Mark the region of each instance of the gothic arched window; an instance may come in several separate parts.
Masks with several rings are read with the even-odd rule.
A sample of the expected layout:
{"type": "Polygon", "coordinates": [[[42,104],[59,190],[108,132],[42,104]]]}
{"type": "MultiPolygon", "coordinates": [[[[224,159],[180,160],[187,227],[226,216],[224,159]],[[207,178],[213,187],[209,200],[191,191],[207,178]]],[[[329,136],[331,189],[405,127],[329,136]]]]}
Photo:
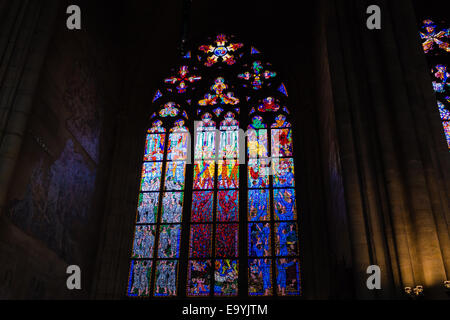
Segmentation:
{"type": "Polygon", "coordinates": [[[427,57],[431,70],[433,88],[436,94],[438,107],[449,149],[450,149],[450,71],[449,67],[450,53],[450,27],[444,23],[438,24],[431,20],[428,19],[423,21],[423,25],[420,34],[424,51],[427,57]]]}
{"type": "Polygon", "coordinates": [[[300,274],[298,220],[294,173],[294,151],[286,88],[260,51],[253,47],[248,47],[221,33],[207,45],[201,45],[194,54],[190,52],[184,57],[180,67],[173,70],[173,75],[164,80],[153,100],[154,108],[159,108],[151,117],[146,141],[127,294],[132,297],[186,297],[285,296],[300,295],[300,274]]]}

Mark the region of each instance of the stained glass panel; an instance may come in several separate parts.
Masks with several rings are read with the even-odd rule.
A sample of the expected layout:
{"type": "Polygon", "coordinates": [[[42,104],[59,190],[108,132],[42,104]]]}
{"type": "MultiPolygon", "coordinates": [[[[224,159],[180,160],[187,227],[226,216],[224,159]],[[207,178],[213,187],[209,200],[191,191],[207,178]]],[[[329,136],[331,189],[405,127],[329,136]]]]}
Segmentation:
{"type": "Polygon", "coordinates": [[[129,279],[128,290],[128,296],[137,297],[144,297],[149,296],[151,274],[152,270],[152,260],[146,260],[142,261],[132,260],[131,262],[129,279]]]}
{"type": "Polygon", "coordinates": [[[293,156],[292,133],[291,129],[272,129],[272,157],[291,157],[293,156]]]}
{"type": "Polygon", "coordinates": [[[294,256],[298,255],[298,235],[297,224],[293,222],[283,222],[275,224],[275,239],[276,243],[275,247],[277,256],[294,256]]]}
{"type": "Polygon", "coordinates": [[[173,162],[167,162],[165,181],[165,189],[170,191],[175,190],[184,190],[185,175],[186,161],[175,161],[173,162]]]}
{"type": "Polygon", "coordinates": [[[215,161],[195,161],[194,168],[194,189],[198,190],[202,190],[213,189],[214,187],[215,161]]]}
{"type": "Polygon", "coordinates": [[[274,193],[275,218],[277,220],[285,221],[297,219],[295,189],[274,189],[274,193]]]}
{"type": "Polygon", "coordinates": [[[231,191],[218,191],[217,217],[217,221],[222,222],[238,222],[239,202],[239,190],[233,190],[231,191]]]}
{"type": "Polygon", "coordinates": [[[137,213],[137,223],[139,224],[152,223],[156,223],[156,219],[158,210],[159,197],[159,193],[142,193],[139,195],[139,199],[137,213]]]}
{"type": "Polygon", "coordinates": [[[270,209],[269,205],[270,201],[270,190],[260,189],[262,190],[249,190],[248,195],[248,212],[250,221],[266,221],[270,219],[270,209]]]}
{"type": "Polygon", "coordinates": [[[295,187],[294,178],[294,162],[292,158],[290,159],[274,159],[272,163],[273,163],[273,175],[274,187],[276,188],[295,187]]]}
{"type": "Polygon", "coordinates": [[[180,192],[165,192],[162,202],[162,223],[181,223],[182,220],[183,204],[184,193],[180,192]]]}
{"type": "Polygon", "coordinates": [[[292,295],[300,295],[300,283],[299,279],[300,274],[299,265],[298,259],[294,258],[280,258],[276,260],[277,289],[277,294],[281,296],[292,295]]]}
{"type": "Polygon", "coordinates": [[[264,259],[249,259],[249,295],[254,296],[271,296],[273,288],[272,287],[272,260],[268,258],[264,259]]]}
{"type": "Polygon", "coordinates": [[[238,255],[238,224],[218,224],[216,228],[216,256],[223,258],[236,258],[238,255]]]}
{"type": "Polygon", "coordinates": [[[221,131],[220,136],[220,150],[219,155],[221,159],[225,158],[229,159],[230,158],[238,158],[239,156],[239,131],[221,131]]]}
{"type": "Polygon", "coordinates": [[[239,167],[238,160],[220,160],[218,163],[218,189],[232,189],[239,188],[239,167]]]}
{"type": "Polygon", "coordinates": [[[164,154],[165,134],[149,134],[147,135],[146,144],[144,157],[144,161],[159,161],[163,160],[164,154]]]}
{"type": "Polygon", "coordinates": [[[151,162],[149,163],[147,162],[143,164],[142,172],[141,185],[141,192],[155,191],[159,191],[161,186],[161,182],[162,164],[161,162],[151,162]]]}
{"type": "Polygon", "coordinates": [[[169,136],[169,142],[167,160],[173,161],[180,160],[184,160],[187,158],[188,146],[189,133],[185,132],[185,133],[181,132],[177,132],[175,133],[171,133],[169,136]]]}
{"type": "Polygon", "coordinates": [[[264,159],[249,159],[248,164],[248,188],[265,188],[269,186],[269,161],[264,159]]]}
{"type": "Polygon", "coordinates": [[[160,228],[159,240],[158,251],[158,258],[179,258],[179,248],[181,233],[181,225],[162,225],[160,228]]]}
{"type": "Polygon", "coordinates": [[[153,253],[155,241],[156,231],[156,226],[152,225],[153,226],[142,226],[138,225],[140,226],[136,226],[135,232],[133,249],[132,258],[153,258],[153,253]]]}
{"type": "Polygon", "coordinates": [[[173,260],[161,260],[157,262],[156,269],[155,288],[154,295],[162,297],[169,297],[176,296],[177,292],[178,263],[179,261],[173,260]]]}
{"type": "Polygon", "coordinates": [[[201,296],[209,296],[210,292],[211,266],[211,260],[190,260],[188,268],[188,276],[187,295],[192,297],[201,296]]]}
{"type": "Polygon", "coordinates": [[[191,225],[190,239],[189,252],[189,256],[192,258],[201,258],[210,257],[212,252],[212,225],[208,224],[199,224],[197,225],[191,225]]]}
{"type": "Polygon", "coordinates": [[[195,159],[202,159],[211,160],[215,159],[216,152],[215,139],[216,134],[215,131],[197,131],[197,137],[195,151],[195,159]]]}
{"type": "Polygon", "coordinates": [[[254,257],[263,257],[271,255],[271,228],[270,223],[249,223],[248,232],[249,256],[254,257]]]}
{"type": "Polygon", "coordinates": [[[200,192],[193,192],[192,208],[191,217],[191,222],[212,222],[213,214],[213,204],[214,192],[212,191],[210,192],[204,191],[200,192]]]}
{"type": "Polygon", "coordinates": [[[236,296],[238,293],[238,260],[223,259],[221,260],[216,260],[215,263],[214,279],[215,277],[214,294],[217,296],[236,296]]]}
{"type": "Polygon", "coordinates": [[[268,143],[267,130],[264,129],[260,130],[255,130],[251,129],[247,131],[248,147],[248,154],[249,158],[264,157],[268,157],[268,143]]]}
{"type": "Polygon", "coordinates": [[[449,149],[450,147],[450,122],[443,122],[443,124],[445,135],[448,143],[449,149]]]}

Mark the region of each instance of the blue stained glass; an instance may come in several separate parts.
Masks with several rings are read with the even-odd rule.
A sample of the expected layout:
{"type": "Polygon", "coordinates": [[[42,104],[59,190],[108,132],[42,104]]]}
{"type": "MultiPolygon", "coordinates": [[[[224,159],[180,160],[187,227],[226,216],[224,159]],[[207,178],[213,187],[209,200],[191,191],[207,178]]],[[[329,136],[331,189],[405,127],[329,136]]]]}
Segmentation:
{"type": "Polygon", "coordinates": [[[287,90],[284,84],[282,83],[280,87],[279,86],[278,91],[285,95],[287,98],[288,96],[287,90]]]}
{"type": "Polygon", "coordinates": [[[186,161],[175,161],[173,162],[167,162],[166,174],[165,181],[165,189],[169,191],[178,190],[184,190],[185,175],[186,161]]]}
{"type": "Polygon", "coordinates": [[[259,190],[249,190],[248,195],[248,205],[249,221],[266,221],[270,219],[270,212],[269,208],[270,198],[270,194],[269,190],[263,189],[259,190]]]}
{"type": "Polygon", "coordinates": [[[238,221],[239,203],[239,190],[233,190],[231,191],[218,191],[217,216],[217,221],[222,222],[234,222],[238,221]]]}
{"type": "Polygon", "coordinates": [[[155,296],[168,297],[177,296],[177,289],[178,265],[178,261],[174,260],[161,260],[157,261],[156,270],[155,292],[154,293],[155,296]]]}
{"type": "Polygon", "coordinates": [[[300,277],[299,264],[298,259],[288,258],[290,259],[282,258],[276,260],[277,287],[277,293],[279,296],[296,295],[300,295],[300,277]]]}
{"type": "Polygon", "coordinates": [[[165,192],[162,202],[162,223],[181,223],[182,219],[183,205],[183,198],[184,194],[181,192],[165,192]]]}
{"type": "Polygon", "coordinates": [[[161,162],[147,162],[143,164],[142,172],[141,185],[141,192],[155,191],[159,191],[161,186],[161,182],[162,164],[161,162]]]}
{"type": "Polygon", "coordinates": [[[259,50],[254,47],[251,47],[251,54],[253,55],[258,54],[261,52],[259,50]]]}
{"type": "Polygon", "coordinates": [[[144,297],[149,296],[150,283],[152,267],[152,261],[148,260],[144,261],[140,261],[132,260],[131,262],[129,279],[128,290],[128,296],[133,297],[144,297]]]}
{"type": "Polygon", "coordinates": [[[273,163],[273,173],[274,187],[277,188],[295,187],[294,176],[294,162],[292,158],[288,159],[274,159],[272,163],[273,163]]]}
{"type": "Polygon", "coordinates": [[[210,294],[211,272],[211,260],[190,260],[188,268],[188,276],[187,295],[192,297],[201,296],[207,296],[210,294]]]}
{"type": "Polygon", "coordinates": [[[264,259],[249,259],[249,296],[271,296],[273,288],[272,287],[272,260],[268,258],[264,259]]]}
{"type": "Polygon", "coordinates": [[[274,192],[275,219],[282,221],[295,220],[297,216],[295,189],[275,189],[274,192]]]}
{"type": "Polygon", "coordinates": [[[132,258],[153,258],[153,251],[155,242],[156,232],[156,228],[154,225],[150,226],[142,226],[138,225],[140,226],[136,226],[133,248],[132,258]]]}
{"type": "Polygon", "coordinates": [[[193,199],[191,217],[191,222],[211,222],[213,214],[213,204],[214,192],[209,192],[204,191],[200,192],[193,192],[193,199]]]}
{"type": "Polygon", "coordinates": [[[294,256],[298,255],[298,235],[297,224],[293,222],[283,222],[275,224],[275,240],[276,244],[275,247],[277,256],[294,256]]]}
{"type": "Polygon", "coordinates": [[[179,258],[179,248],[181,233],[181,225],[162,225],[160,228],[159,240],[158,251],[158,258],[179,258]]]}
{"type": "Polygon", "coordinates": [[[236,260],[222,259],[224,260],[216,260],[215,265],[214,277],[215,281],[214,290],[214,294],[217,296],[236,296],[238,293],[238,261],[236,260]]]}
{"type": "Polygon", "coordinates": [[[137,223],[140,224],[152,223],[156,223],[156,218],[158,210],[159,197],[159,193],[141,193],[139,197],[138,207],[137,212],[137,223]]]}
{"type": "Polygon", "coordinates": [[[254,257],[263,257],[271,255],[271,230],[270,223],[250,223],[248,226],[248,242],[249,256],[254,257]]]}
{"type": "Polygon", "coordinates": [[[158,100],[158,99],[162,97],[162,94],[160,90],[157,90],[157,91],[153,99],[152,103],[153,103],[158,100]]]}

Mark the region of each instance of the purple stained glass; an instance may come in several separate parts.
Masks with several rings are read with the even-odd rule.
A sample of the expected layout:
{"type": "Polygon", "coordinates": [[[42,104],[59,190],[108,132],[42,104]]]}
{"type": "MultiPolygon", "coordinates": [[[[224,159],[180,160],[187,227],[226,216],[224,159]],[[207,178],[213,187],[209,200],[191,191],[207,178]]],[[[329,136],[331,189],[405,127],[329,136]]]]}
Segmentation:
{"type": "Polygon", "coordinates": [[[211,260],[190,260],[188,266],[188,274],[187,295],[191,297],[204,296],[209,296],[210,292],[211,284],[211,260]]]}
{"type": "Polygon", "coordinates": [[[248,211],[249,217],[248,217],[250,221],[266,221],[270,219],[270,191],[266,189],[262,189],[258,190],[248,190],[248,211]]]}
{"type": "Polygon", "coordinates": [[[249,256],[254,257],[263,257],[271,255],[271,228],[270,223],[266,222],[267,223],[250,223],[248,226],[248,250],[249,256]]]}
{"type": "Polygon", "coordinates": [[[238,256],[238,224],[216,224],[216,256],[223,258],[234,258],[238,256]]]}
{"type": "Polygon", "coordinates": [[[191,222],[212,222],[213,212],[213,204],[214,192],[200,191],[202,192],[193,192],[192,208],[191,217],[191,222]]]}
{"type": "Polygon", "coordinates": [[[191,225],[190,236],[189,254],[190,258],[206,258],[211,256],[212,250],[212,225],[208,224],[200,224],[196,225],[191,225]]]}
{"type": "Polygon", "coordinates": [[[217,221],[222,222],[238,222],[239,202],[239,190],[232,190],[230,191],[218,191],[217,216],[217,221]]]}

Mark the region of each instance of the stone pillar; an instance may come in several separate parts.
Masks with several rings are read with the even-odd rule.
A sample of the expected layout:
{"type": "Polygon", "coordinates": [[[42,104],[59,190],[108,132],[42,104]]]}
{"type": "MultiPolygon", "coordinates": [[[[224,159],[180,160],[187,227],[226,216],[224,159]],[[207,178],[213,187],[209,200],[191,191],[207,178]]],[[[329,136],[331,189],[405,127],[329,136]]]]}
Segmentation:
{"type": "Polygon", "coordinates": [[[0,7],[1,24],[0,29],[0,135],[0,215],[3,210],[5,199],[25,132],[28,118],[30,114],[34,94],[39,76],[53,31],[53,26],[59,1],[53,0],[46,1],[18,0],[4,2],[0,7]]]}

